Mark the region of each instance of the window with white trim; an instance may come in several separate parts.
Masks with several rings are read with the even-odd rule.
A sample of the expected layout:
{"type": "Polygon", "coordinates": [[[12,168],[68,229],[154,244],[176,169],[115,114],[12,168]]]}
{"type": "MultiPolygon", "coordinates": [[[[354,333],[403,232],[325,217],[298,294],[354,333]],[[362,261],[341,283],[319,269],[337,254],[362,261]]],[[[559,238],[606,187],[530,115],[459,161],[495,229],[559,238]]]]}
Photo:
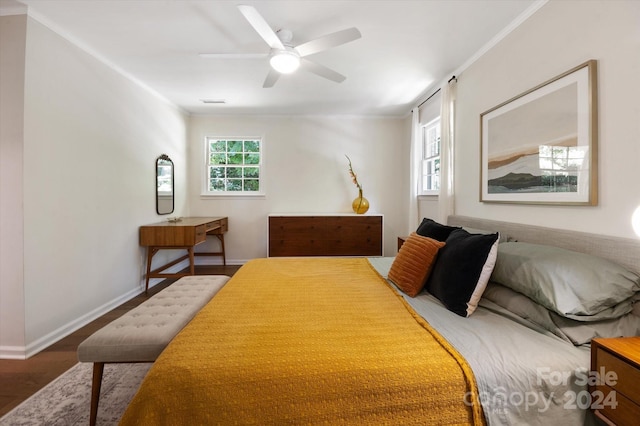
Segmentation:
{"type": "Polygon", "coordinates": [[[440,148],[441,132],[440,119],[439,117],[421,126],[422,144],[422,155],[420,175],[420,193],[424,195],[438,194],[440,187],[440,148]]]}
{"type": "Polygon", "coordinates": [[[205,141],[206,146],[205,195],[255,195],[262,194],[262,140],[258,138],[227,138],[207,137],[205,141]]]}

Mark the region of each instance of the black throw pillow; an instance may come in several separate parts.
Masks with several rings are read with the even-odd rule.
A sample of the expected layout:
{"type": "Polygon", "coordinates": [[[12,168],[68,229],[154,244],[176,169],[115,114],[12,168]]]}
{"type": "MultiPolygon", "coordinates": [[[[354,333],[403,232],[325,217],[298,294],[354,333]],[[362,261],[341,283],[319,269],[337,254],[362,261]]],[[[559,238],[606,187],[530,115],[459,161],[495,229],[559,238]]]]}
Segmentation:
{"type": "Polygon", "coordinates": [[[431,219],[424,217],[416,232],[419,235],[430,238],[440,241],[444,242],[448,238],[452,231],[462,228],[457,227],[449,226],[441,224],[431,219]]]}
{"type": "Polygon", "coordinates": [[[493,270],[496,259],[499,234],[471,234],[462,229],[455,229],[447,238],[445,246],[440,249],[437,260],[426,286],[427,291],[437,298],[451,311],[461,316],[466,317],[470,316],[476,308],[493,270]]]}

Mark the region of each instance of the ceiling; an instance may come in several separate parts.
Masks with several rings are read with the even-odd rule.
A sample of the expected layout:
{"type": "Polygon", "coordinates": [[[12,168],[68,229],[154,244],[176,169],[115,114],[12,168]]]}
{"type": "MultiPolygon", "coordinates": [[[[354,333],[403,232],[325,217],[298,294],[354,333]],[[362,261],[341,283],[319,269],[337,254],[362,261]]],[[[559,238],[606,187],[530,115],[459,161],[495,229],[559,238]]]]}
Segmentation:
{"type": "Polygon", "coordinates": [[[309,114],[403,116],[421,99],[517,22],[538,6],[541,0],[386,0],[236,0],[0,0],[0,6],[6,10],[27,7],[30,15],[119,71],[146,86],[186,111],[195,114],[309,114]],[[336,83],[302,70],[290,75],[283,75],[271,89],[261,87],[270,68],[266,58],[242,59],[204,59],[198,53],[269,53],[269,47],[238,10],[238,4],[253,5],[274,30],[285,28],[294,32],[294,45],[349,27],[357,27],[363,38],[313,55],[309,58],[348,77],[341,83],[336,83]],[[225,100],[225,104],[204,104],[202,99],[225,100]]]}

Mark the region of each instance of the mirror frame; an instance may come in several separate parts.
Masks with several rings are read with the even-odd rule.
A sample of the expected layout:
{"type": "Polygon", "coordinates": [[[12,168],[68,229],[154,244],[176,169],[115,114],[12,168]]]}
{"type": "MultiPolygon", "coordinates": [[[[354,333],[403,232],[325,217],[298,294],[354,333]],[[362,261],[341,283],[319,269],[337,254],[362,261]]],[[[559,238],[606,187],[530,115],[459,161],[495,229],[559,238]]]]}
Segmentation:
{"type": "Polygon", "coordinates": [[[162,153],[156,160],[156,210],[157,214],[162,215],[170,214],[174,212],[175,203],[174,166],[173,162],[168,155],[162,153]],[[161,176],[163,176],[163,172],[162,174],[160,169],[168,166],[170,166],[171,176],[171,206],[170,210],[166,209],[161,211],[160,204],[160,196],[159,185],[161,176]]]}

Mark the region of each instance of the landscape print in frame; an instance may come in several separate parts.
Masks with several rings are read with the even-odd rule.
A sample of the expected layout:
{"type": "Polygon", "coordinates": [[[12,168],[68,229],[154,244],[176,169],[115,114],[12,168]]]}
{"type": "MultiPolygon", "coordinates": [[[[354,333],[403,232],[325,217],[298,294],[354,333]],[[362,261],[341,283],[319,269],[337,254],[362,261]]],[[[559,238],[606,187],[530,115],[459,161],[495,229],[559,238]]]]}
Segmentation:
{"type": "Polygon", "coordinates": [[[544,83],[481,114],[481,174],[480,202],[544,204],[597,205],[597,61],[590,60],[544,83]]]}

